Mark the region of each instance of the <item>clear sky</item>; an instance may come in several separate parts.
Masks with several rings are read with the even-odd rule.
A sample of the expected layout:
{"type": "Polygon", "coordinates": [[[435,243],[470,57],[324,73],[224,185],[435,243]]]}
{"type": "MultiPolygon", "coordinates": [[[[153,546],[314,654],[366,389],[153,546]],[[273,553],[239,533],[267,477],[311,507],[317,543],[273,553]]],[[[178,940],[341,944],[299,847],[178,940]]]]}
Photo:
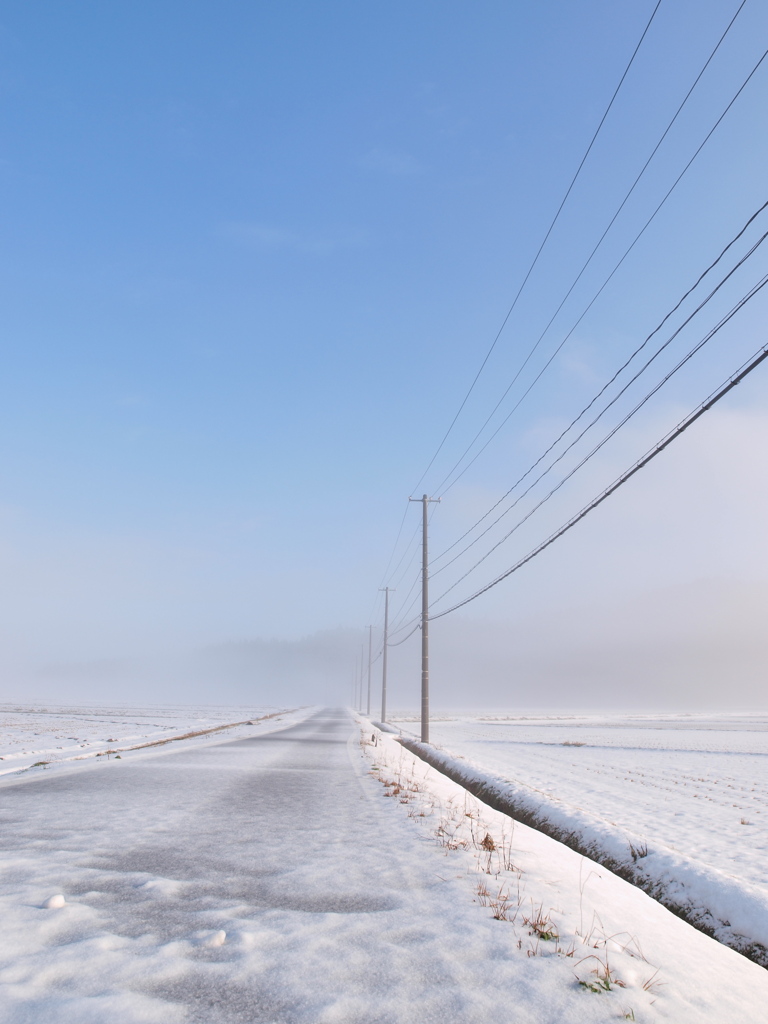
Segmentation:
{"type": "MultiPolygon", "coordinates": [[[[504,319],[653,10],[656,2],[339,2],[30,2],[6,3],[0,16],[3,366],[0,384],[0,532],[3,693],[77,694],[81,675],[107,695],[131,692],[132,671],[154,659],[156,693],[179,694],[156,666],[231,644],[288,648],[321,631],[338,630],[333,673],[352,675],[358,631],[382,621],[377,586],[396,585],[394,620],[419,567],[399,558],[419,519],[413,505],[389,572],[387,566],[408,499],[447,428],[504,319]]],[[[650,225],[534,389],[460,481],[445,491],[443,480],[517,373],[740,5],[740,0],[663,0],[567,203],[466,407],[418,492],[445,493],[432,521],[434,554],[450,544],[497,500],[622,363],[766,199],[768,59],[761,65],[650,225]]],[[[578,639],[592,665],[609,637],[625,637],[614,665],[635,661],[637,686],[659,661],[652,630],[640,655],[633,601],[658,610],[657,594],[684,588],[685,624],[663,626],[678,636],[717,635],[727,665],[768,578],[764,530],[768,369],[762,368],[703,424],[566,540],[443,626],[446,639],[467,638],[444,666],[496,704],[520,699],[504,687],[512,637],[533,616],[523,676],[534,686],[566,677],[577,656],[560,623],[594,608],[578,639]],[[739,625],[726,623],[717,603],[725,601],[739,625]]],[[[500,423],[578,318],[758,62],[768,39],[768,7],[748,0],[641,180],[492,423],[500,423]]],[[[496,575],[609,482],[766,341],[764,291],[561,493],[451,593],[461,598],[496,575]]],[[[610,426],[768,270],[761,248],[604,422],[610,426]]],[[[403,702],[418,679],[416,637],[392,659],[403,702]]],[[[502,525],[433,582],[436,597],[501,536],[502,525]]],[[[697,668],[678,652],[663,668],[687,700],[697,668]]],[[[740,243],[739,256],[768,229],[765,213],[740,243]]],[[[761,648],[742,672],[760,679],[761,648]]]]}

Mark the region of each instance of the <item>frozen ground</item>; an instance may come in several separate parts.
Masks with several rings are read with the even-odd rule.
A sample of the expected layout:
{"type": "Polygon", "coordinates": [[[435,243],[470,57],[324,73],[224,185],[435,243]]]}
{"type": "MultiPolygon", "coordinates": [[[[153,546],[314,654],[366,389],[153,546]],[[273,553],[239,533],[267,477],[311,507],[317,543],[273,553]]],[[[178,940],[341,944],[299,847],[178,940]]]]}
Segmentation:
{"type": "MultiPolygon", "coordinates": [[[[744,925],[755,941],[768,941],[768,781],[768,716],[761,714],[724,715],[548,716],[464,716],[431,722],[431,742],[487,776],[508,783],[518,799],[541,816],[599,842],[608,851],[619,834],[628,837],[636,850],[648,849],[649,855],[635,861],[634,869],[655,870],[665,886],[680,881],[709,891],[700,893],[704,902],[719,902],[717,912],[722,920],[743,919],[748,903],[762,893],[760,920],[744,925]]],[[[410,718],[392,719],[407,731],[416,728],[410,718]]]]}
{"type": "Polygon", "coordinates": [[[768,1001],[768,972],[690,928],[639,891],[559,844],[480,806],[464,792],[384,735],[365,747],[347,712],[304,712],[268,721],[238,739],[228,734],[133,751],[120,760],[99,758],[0,778],[0,949],[0,1024],[94,1024],[113,1019],[121,1024],[434,1024],[578,1024],[615,1020],[715,1024],[760,1020],[768,1001]]]}
{"type": "Polygon", "coordinates": [[[177,736],[245,722],[280,712],[280,708],[255,705],[233,706],[199,705],[156,705],[139,708],[129,705],[69,704],[65,705],[45,703],[29,704],[2,702],[0,706],[0,776],[25,769],[44,761],[49,768],[67,762],[123,752],[125,748],[171,739],[177,736]]]}

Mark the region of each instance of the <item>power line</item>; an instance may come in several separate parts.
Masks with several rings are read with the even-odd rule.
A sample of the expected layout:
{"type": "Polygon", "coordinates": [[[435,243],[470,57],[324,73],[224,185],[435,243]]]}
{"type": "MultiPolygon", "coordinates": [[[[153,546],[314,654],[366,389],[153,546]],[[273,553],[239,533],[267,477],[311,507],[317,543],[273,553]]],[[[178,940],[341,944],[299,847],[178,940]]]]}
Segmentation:
{"type": "Polygon", "coordinates": [[[457,461],[438,486],[437,490],[442,491],[445,485],[480,437],[527,365],[585,272],[661,146],[689,99],[747,1],[743,0],[723,32],[656,144],[595,245],[546,325],[520,366],[515,375],[487,418],[457,461]]]}
{"type": "Polygon", "coordinates": [[[440,600],[472,572],[497,548],[503,543],[543,505],[611,439],[651,398],[683,366],[752,298],[768,283],[768,274],[746,294],[694,348],[689,351],[665,376],[587,455],[553,488],[502,538],[487,551],[472,568],[465,573],[441,595],[440,600]]]}
{"type": "Polygon", "coordinates": [[[390,642],[387,646],[393,647],[398,646],[406,642],[416,631],[420,629],[420,624],[417,620],[417,622],[413,629],[402,640],[395,642],[390,642]]]}
{"type": "MultiPolygon", "coordinates": [[[[608,382],[603,387],[559,436],[505,494],[471,527],[447,548],[437,556],[434,561],[438,561],[479,525],[517,487],[595,403],[620,374],[646,346],[651,339],[698,286],[708,273],[716,266],[735,243],[745,232],[757,217],[768,206],[766,202],[748,220],[743,227],[725,247],[713,262],[702,272],[697,280],[666,315],[657,326],[635,350],[608,382]]],[[[578,437],[547,469],[524,493],[521,497],[525,496],[535,484],[543,478],[585,434],[626,391],[680,332],[717,292],[733,274],[756,250],[768,236],[768,232],[763,234],[760,238],[738,262],[689,316],[633,377],[578,437]]],[[[765,282],[763,282],[751,292],[709,333],[674,368],[632,411],[621,423],[614,428],[582,462],[561,481],[558,485],[540,504],[547,499],[611,438],[653,395],[676,372],[718,331],[765,282]]],[[[435,574],[442,571],[468,550],[494,525],[518,503],[520,499],[497,518],[494,523],[460,553],[439,569],[435,570],[435,574]]],[[[404,607],[418,580],[417,575],[403,602],[404,607]]],[[[406,628],[411,623],[407,622],[403,625],[396,625],[393,632],[397,633],[406,628]]],[[[401,620],[419,597],[417,596],[401,614],[401,620]]],[[[415,548],[407,571],[416,556],[417,548],[415,548]]],[[[412,543],[418,532],[418,528],[412,539],[412,543]]]]}
{"type": "MultiPolygon", "coordinates": [[[[398,545],[406,519],[408,508],[407,503],[405,508],[390,555],[383,574],[382,581],[382,585],[385,581],[391,564],[397,550],[398,545]]],[[[373,620],[380,601],[380,589],[379,587],[368,617],[369,621],[373,620]]]]}
{"type": "Polygon", "coordinates": [[[412,490],[416,492],[438,456],[474,389],[524,289],[555,226],[610,111],[660,6],[662,0],[658,0],[617,86],[609,102],[556,212],[514,298],[512,303],[490,347],[448,428],[419,480],[412,490]]]}
{"type": "MultiPolygon", "coordinates": [[[[396,615],[395,621],[390,628],[390,634],[395,635],[401,631],[404,627],[400,624],[407,616],[411,608],[418,598],[418,594],[414,598],[409,605],[405,607],[407,602],[417,585],[421,577],[420,569],[415,575],[411,584],[401,603],[400,608],[396,615]]],[[[418,553],[418,544],[406,569],[396,583],[392,590],[398,590],[407,572],[411,567],[418,553]]],[[[420,523],[417,532],[421,530],[420,523]]]]}
{"type": "MultiPolygon", "coordinates": [[[[523,492],[520,496],[468,545],[433,574],[441,572],[479,541],[483,536],[518,504],[565,456],[627,391],[734,274],[754,253],[768,236],[766,231],[746,254],[741,258],[680,325],[578,435],[523,492]]],[[[742,235],[762,210],[768,207],[767,202],[753,215],[742,229],[698,279],[660,323],[635,350],[611,378],[561,433],[558,437],[487,512],[447,548],[436,557],[437,562],[478,527],[530,474],[569,432],[646,346],[650,340],[698,286],[703,279],[742,235]]]]}
{"type": "MultiPolygon", "coordinates": [[[[413,622],[418,621],[418,616],[410,619],[406,619],[409,613],[421,596],[418,592],[408,605],[402,610],[397,624],[392,631],[393,635],[399,633],[408,628],[413,622]]],[[[420,580],[421,576],[420,572],[414,584],[409,592],[409,596],[415,586],[420,580]]]]}
{"type": "MultiPolygon", "coordinates": [[[[694,422],[712,407],[768,357],[768,345],[766,345],[695,410],[691,413],[628,470],[618,478],[605,490],[543,542],[499,576],[467,598],[443,611],[432,615],[432,619],[441,618],[464,606],[494,587],[530,561],[562,536],[654,458],[664,450],[694,422]]],[[[759,286],[763,287],[768,281],[767,275],[759,286]]],[[[435,603],[442,599],[444,593],[435,603]]],[[[757,287],[752,293],[756,293],[757,287]]]]}
{"type": "MultiPolygon", "coordinates": [[[[418,553],[418,546],[417,539],[421,526],[417,526],[409,541],[407,543],[396,566],[392,572],[392,577],[397,572],[413,546],[413,551],[410,558],[404,570],[391,589],[394,591],[399,588],[412,565],[418,553]]],[[[405,521],[405,515],[401,522],[398,534],[398,541],[405,521]]],[[[377,608],[380,600],[380,595],[378,593],[373,608],[377,608]]],[[[406,596],[406,601],[416,583],[414,583],[406,596]]],[[[390,557],[390,563],[394,554],[394,549],[393,553],[390,557]]],[[[406,513],[409,506],[406,504],[406,513]]],[[[387,579],[386,573],[383,579],[387,579]]],[[[369,618],[373,618],[372,614],[369,618]]]]}
{"type": "Polygon", "coordinates": [[[701,274],[697,280],[666,315],[657,326],[632,353],[600,390],[540,456],[498,501],[453,543],[436,557],[435,561],[439,560],[459,543],[493,512],[498,506],[536,467],[572,429],[646,346],[653,336],[662,328],[664,324],[680,307],[683,303],[696,289],[702,281],[721,260],[729,250],[743,235],[756,218],[768,207],[768,201],[750,217],[744,226],[724,248],[717,257],[701,274]]]}
{"type": "MultiPolygon", "coordinates": [[[[655,209],[593,297],[525,391],[489,438],[456,477],[446,486],[447,481],[466,456],[496,412],[516,381],[519,373],[515,377],[499,400],[491,413],[470,444],[437,488],[443,494],[450,490],[491,443],[541,378],[602,293],[669,198],[672,193],[765,59],[768,54],[766,49],[706,136],[655,209]]],[[[536,343],[535,348],[544,335],[542,334],[536,343]]]]}
{"type": "Polygon", "coordinates": [[[418,594],[406,607],[406,603],[416,587],[420,579],[420,571],[415,577],[403,601],[397,618],[391,629],[391,633],[395,634],[399,632],[403,629],[402,622],[406,618],[412,607],[418,598],[418,594]]]}
{"type": "MultiPolygon", "coordinates": [[[[706,136],[693,155],[681,172],[666,194],[653,213],[640,232],[636,237],[630,246],[624,254],[621,259],[614,268],[610,275],[608,277],[590,303],[581,315],[577,321],[571,329],[568,335],[563,340],[560,344],[556,350],[547,362],[542,370],[537,376],[534,381],[531,387],[537,382],[541,375],[548,367],[557,354],[575,329],[589,310],[616,272],[621,265],[629,254],[629,253],[636,244],[639,239],[648,227],[652,221],[658,213],[661,208],[667,200],[682,178],[708,141],[721,122],[738,98],[746,86],[759,68],[763,62],[766,56],[768,56],[768,49],[762,55],[750,72],[738,90],[732,98],[728,104],[725,109],[715,123],[706,136]]],[[[425,472],[422,477],[424,476],[433,463],[437,455],[443,446],[454,425],[466,402],[477,381],[478,378],[489,358],[494,346],[495,346],[501,333],[501,329],[498,335],[494,340],[493,344],[481,366],[480,370],[474,380],[458,411],[447,432],[440,444],[439,448],[437,450],[425,472]]],[[[725,35],[735,20],[735,19],[741,11],[744,5],[745,0],[741,4],[734,15],[725,31],[721,37],[715,49],[708,60],[705,64],[698,76],[693,85],[687,94],[685,99],[678,109],[677,113],[670,123],[665,132],[662,136],[658,143],[656,148],[653,152],[649,158],[649,160],[651,159],[658,148],[658,145],[663,141],[664,135],[666,135],[669,130],[675,119],[679,113],[691,92],[696,85],[701,76],[721,43],[725,35]]],[[[519,405],[520,403],[518,402],[514,409],[508,415],[500,426],[494,433],[489,440],[477,454],[474,457],[469,464],[470,466],[474,462],[477,457],[482,453],[490,442],[507,421],[512,414],[519,405]]],[[[567,198],[568,193],[566,193],[566,197],[564,198],[563,203],[557,213],[553,221],[549,231],[545,237],[545,239],[541,246],[533,263],[529,271],[528,276],[530,276],[530,273],[535,265],[536,260],[538,260],[538,257],[543,248],[543,247],[546,242],[548,237],[551,232],[552,228],[558,217],[566,198],[567,198]]],[[[587,410],[589,408],[594,404],[604,392],[605,388],[598,393],[588,407],[587,407],[582,412],[579,417],[577,417],[574,423],[578,421],[581,417],[587,410]]],[[[577,174],[575,175],[570,187],[569,189],[569,193],[577,177],[580,172],[587,155],[590,149],[588,149],[582,162],[582,163],[577,171],[577,174]]],[[[517,300],[517,295],[513,304],[508,313],[502,326],[502,330],[506,323],[509,316],[514,308],[514,304],[517,300]]],[[[532,471],[532,470],[546,455],[550,451],[551,451],[553,446],[551,446],[537,462],[531,468],[528,472],[532,471]]],[[[408,548],[410,548],[410,543],[406,549],[398,564],[398,568],[406,556],[408,548]]],[[[398,632],[403,630],[407,628],[410,623],[406,622],[405,624],[399,627],[398,632]]],[[[493,506],[491,510],[482,517],[483,519],[498,506],[498,502],[497,504],[493,506]]],[[[449,474],[446,480],[450,477],[451,473],[457,468],[461,461],[460,459],[459,462],[449,474]]],[[[612,380],[608,382],[608,385],[606,385],[606,388],[616,379],[617,373],[612,380]]],[[[658,3],[651,18],[651,22],[657,10],[659,5],[658,3]]],[[[622,83],[620,83],[612,100],[611,103],[613,103],[613,99],[615,99],[616,94],[622,83]]],[[[476,528],[476,527],[482,519],[477,523],[467,532],[471,532],[471,530],[476,528]]],[[[530,391],[530,386],[522,397],[524,398],[530,391]]],[[[459,477],[458,477],[448,486],[452,486],[457,481],[459,477]]],[[[407,636],[404,640],[396,642],[394,645],[404,642],[405,639],[409,639],[407,636]]],[[[469,468],[467,465],[459,476],[463,475],[467,468],[469,468]]],[[[615,215],[613,219],[609,225],[609,229],[615,219],[616,215],[615,215]]],[[[401,525],[401,529],[398,533],[398,539],[401,534],[402,528],[402,523],[401,525]]],[[[632,359],[635,358],[636,352],[630,359],[628,362],[631,362],[632,359]]],[[[601,444],[605,444],[608,438],[605,438],[601,444]]],[[[685,358],[690,358],[693,353],[689,353],[689,355],[685,358]]],[[[646,401],[651,397],[649,394],[644,401],[646,401]]],[[[412,635],[415,630],[414,628],[408,636],[412,635]]],[[[595,133],[592,143],[597,136],[597,133],[595,133]]],[[[407,566],[405,571],[407,572],[410,567],[411,566],[407,566]]],[[[598,128],[598,133],[602,125],[602,121],[601,124],[598,128]]],[[[441,598],[438,599],[438,601],[442,599],[445,595],[441,595],[441,598]]],[[[604,120],[607,115],[608,110],[605,114],[603,120],[604,120]]],[[[658,387],[663,386],[659,384],[655,390],[658,390],[658,387]]],[[[554,442],[556,445],[561,438],[558,438],[558,441],[554,442]]],[[[563,485],[561,484],[566,481],[562,481],[558,487],[563,485]]],[[[686,294],[681,302],[688,296],[686,294]]],[[[712,267],[719,261],[716,260],[712,267]]],[[[615,428],[617,430],[623,424],[620,424],[619,427],[615,428]]],[[[454,543],[459,543],[462,538],[459,538],[459,541],[454,543]]],[[[447,614],[447,612],[444,612],[439,615],[447,614]]],[[[704,273],[706,274],[711,268],[711,267],[704,273]]],[[[648,28],[649,26],[646,26],[646,33],[648,28]]],[[[639,176],[636,180],[635,185],[639,178],[639,176]]],[[[621,206],[617,212],[617,215],[620,210],[621,206]]],[[[521,290],[525,283],[525,280],[522,287],[521,285],[521,290]]],[[[444,555],[450,548],[443,553],[444,555]]],[[[407,616],[407,608],[405,613],[407,616]]],[[[650,339],[651,335],[646,341],[650,339]]],[[[623,366],[619,372],[624,368],[623,366]]],[[[591,148],[592,142],[589,147],[591,148]]],[[[633,55],[633,61],[634,59],[634,53],[633,55]]],[[[629,64],[627,70],[627,72],[629,68],[629,64]]],[[[610,110],[610,104],[608,108],[610,110]]],[[[762,288],[762,285],[758,286],[762,288]]],[[[721,324],[716,330],[718,330],[721,324]]],[[[643,346],[640,346],[641,350],[643,346]]],[[[662,384],[665,382],[662,380],[662,384]]],[[[466,534],[462,535],[466,537],[466,534]]],[[[650,20],[648,24],[650,25],[650,20]]],[[[638,44],[638,48],[639,46],[641,44],[638,44]]],[[[630,61],[631,66],[632,61],[630,61]]],[[[520,292],[518,292],[519,297],[520,292]]],[[[675,307],[676,309],[680,307],[675,307]]],[[[665,321],[662,321],[662,325],[663,323],[665,321]]],[[[453,589],[452,587],[448,589],[453,589]]],[[[637,48],[635,52],[637,52],[637,48]]],[[[645,166],[647,166],[647,162],[646,164],[645,166]]],[[[502,396],[502,398],[506,396],[503,396],[502,396]]],[[[571,475],[573,474],[569,474],[569,476],[571,475]]],[[[500,500],[504,500],[503,498],[500,500]]],[[[546,498],[543,500],[547,500],[546,498]]],[[[452,547],[456,545],[454,544],[452,547]]],[[[415,553],[414,555],[413,557],[415,557],[415,553]]],[[[406,603],[404,600],[404,604],[406,603]]],[[[700,343],[703,344],[704,342],[700,343]]],[[[390,562],[391,564],[391,557],[390,562]]],[[[625,73],[626,76],[626,70],[625,73]]],[[[605,410],[602,411],[605,412],[605,410]]],[[[634,409],[633,414],[635,410],[634,409]]],[[[573,426],[573,424],[570,425],[573,426]]],[[[464,456],[461,457],[464,458],[464,456]]],[[[568,479],[568,477],[565,478],[568,479]]],[[[642,38],[641,41],[642,43],[642,38]]],[[[642,170],[641,173],[642,175],[642,170]]],[[[527,281],[527,276],[526,279],[527,281]]],[[[707,340],[709,339],[704,339],[707,340]]],[[[629,364],[624,364],[627,365],[629,364]]],[[[615,429],[614,432],[615,434],[615,429]]],[[[613,435],[608,435],[611,436],[613,435]]],[[[465,454],[466,456],[466,451],[465,454]]],[[[464,578],[466,577],[461,577],[464,578]]],[[[409,593],[410,595],[410,590],[409,593]]]]}
{"type": "MultiPolygon", "coordinates": [[[[421,579],[421,570],[419,570],[402,602],[397,621],[391,632],[394,635],[401,632],[414,622],[419,622],[419,617],[408,619],[407,617],[410,611],[420,598],[418,591],[411,601],[407,605],[406,603],[417,586],[421,579]]],[[[434,509],[430,514],[430,525],[431,523],[431,517],[434,513],[434,509]]]]}
{"type": "MultiPolygon", "coordinates": [[[[396,622],[391,631],[394,635],[399,632],[404,628],[407,628],[408,622],[405,627],[400,624],[407,615],[413,605],[419,598],[418,593],[416,596],[406,608],[406,603],[416,587],[421,577],[421,571],[419,571],[405,596],[402,601],[396,622]]],[[[397,583],[397,587],[399,587],[408,570],[411,566],[418,553],[418,545],[417,545],[407,568],[397,583]]],[[[434,507],[429,514],[429,524],[430,524],[435,511],[434,507]]],[[[415,537],[421,530],[421,525],[418,525],[415,537]]]]}
{"type": "MultiPolygon", "coordinates": [[[[421,528],[418,524],[417,526],[392,573],[392,577],[397,572],[412,546],[417,540],[421,528]]],[[[411,566],[418,552],[418,544],[416,544],[412,556],[395,585],[394,589],[398,588],[402,582],[411,566]]],[[[406,514],[409,506],[410,505],[406,504],[406,514]]],[[[434,513],[434,511],[430,513],[430,522],[431,517],[434,513]]],[[[405,517],[401,526],[401,532],[405,517]]]]}
{"type": "MultiPolygon", "coordinates": [[[[386,579],[400,539],[407,516],[409,505],[406,503],[395,541],[388,561],[382,577],[382,583],[386,579]]],[[[394,571],[396,571],[400,563],[398,565],[394,571]]]]}
{"type": "MultiPolygon", "coordinates": [[[[420,527],[417,526],[412,535],[404,552],[399,564],[396,568],[399,568],[404,558],[411,552],[410,558],[402,572],[395,582],[395,588],[399,587],[411,568],[418,553],[418,536],[420,527]]],[[[391,577],[394,578],[394,572],[391,577]]]]}

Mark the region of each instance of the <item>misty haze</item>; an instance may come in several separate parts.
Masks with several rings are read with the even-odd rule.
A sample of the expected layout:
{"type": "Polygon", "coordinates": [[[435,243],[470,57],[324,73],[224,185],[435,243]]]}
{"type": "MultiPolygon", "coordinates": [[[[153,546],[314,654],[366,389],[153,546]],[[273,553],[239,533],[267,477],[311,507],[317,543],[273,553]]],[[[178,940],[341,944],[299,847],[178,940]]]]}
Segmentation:
{"type": "Polygon", "coordinates": [[[747,0],[501,3],[243,3],[94,4],[10,3],[2,14],[4,354],[0,515],[0,1024],[580,1024],[611,1020],[719,1024],[764,1020],[768,1003],[768,544],[767,143],[768,9],[747,0]]]}

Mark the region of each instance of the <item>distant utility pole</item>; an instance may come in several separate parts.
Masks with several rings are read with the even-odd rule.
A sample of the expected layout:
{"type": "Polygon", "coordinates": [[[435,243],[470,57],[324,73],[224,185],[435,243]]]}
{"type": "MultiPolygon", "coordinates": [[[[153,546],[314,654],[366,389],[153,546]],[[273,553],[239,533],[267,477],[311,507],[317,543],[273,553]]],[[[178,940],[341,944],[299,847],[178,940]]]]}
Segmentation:
{"type": "Polygon", "coordinates": [[[368,660],[367,689],[367,715],[370,716],[371,712],[371,683],[372,661],[372,632],[373,626],[369,624],[368,660]]]}
{"type": "Polygon", "coordinates": [[[385,587],[381,588],[385,593],[384,627],[383,640],[382,663],[382,689],[381,722],[386,722],[387,673],[388,633],[388,607],[389,593],[394,592],[394,588],[385,587]]]}
{"type": "Polygon", "coordinates": [[[422,642],[421,700],[421,742],[429,743],[429,672],[428,611],[428,503],[433,502],[439,502],[441,498],[431,499],[425,493],[421,499],[409,498],[409,501],[421,501],[423,506],[422,583],[422,611],[421,620],[422,642]]]}

